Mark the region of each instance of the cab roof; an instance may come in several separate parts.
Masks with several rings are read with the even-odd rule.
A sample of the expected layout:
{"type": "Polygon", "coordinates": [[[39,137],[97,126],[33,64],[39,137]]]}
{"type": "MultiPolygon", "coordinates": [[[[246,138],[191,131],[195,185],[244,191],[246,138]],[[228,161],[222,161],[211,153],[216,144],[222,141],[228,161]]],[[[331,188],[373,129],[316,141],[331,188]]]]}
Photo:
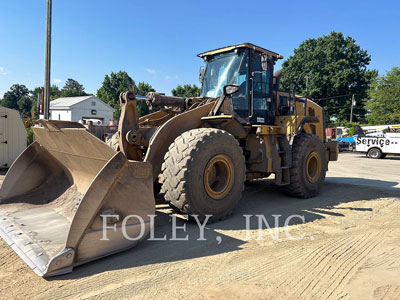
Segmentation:
{"type": "Polygon", "coordinates": [[[240,44],[224,47],[209,51],[201,53],[197,55],[198,57],[203,58],[207,56],[218,54],[225,52],[231,51],[235,49],[242,48],[249,48],[258,51],[262,53],[265,53],[277,59],[281,59],[284,57],[283,56],[275,52],[266,49],[255,45],[250,43],[244,43],[240,44]]]}

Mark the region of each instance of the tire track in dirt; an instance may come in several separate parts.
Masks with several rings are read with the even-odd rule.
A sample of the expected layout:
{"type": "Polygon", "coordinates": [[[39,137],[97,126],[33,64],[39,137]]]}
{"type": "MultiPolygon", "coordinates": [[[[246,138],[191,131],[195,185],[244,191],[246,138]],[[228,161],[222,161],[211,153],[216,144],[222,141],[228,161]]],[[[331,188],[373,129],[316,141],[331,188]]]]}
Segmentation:
{"type": "MultiPolygon", "coordinates": [[[[261,285],[271,286],[271,282],[275,279],[280,276],[279,273],[283,273],[285,277],[288,277],[288,273],[292,279],[293,264],[303,260],[307,257],[313,255],[305,251],[304,245],[291,244],[297,246],[286,248],[282,248],[283,252],[277,255],[268,256],[267,261],[265,258],[265,253],[268,252],[269,247],[263,247],[255,249],[246,249],[247,253],[247,261],[243,264],[237,264],[233,256],[228,262],[232,264],[228,270],[223,270],[213,276],[218,275],[214,281],[215,282],[208,285],[217,290],[225,288],[229,290],[229,286],[233,280],[233,282],[247,282],[254,281],[261,285]],[[272,260],[269,259],[273,256],[272,260]]],[[[326,251],[335,246],[335,242],[331,242],[326,245],[324,250],[326,251]]],[[[274,290],[280,294],[285,293],[285,290],[277,289],[274,286],[274,290]]],[[[321,252],[321,248],[314,249],[314,253],[321,252]]],[[[207,282],[203,282],[203,287],[207,288],[207,282]]]]}
{"type": "Polygon", "coordinates": [[[272,254],[267,257],[265,257],[270,247],[259,247],[261,248],[246,249],[247,254],[244,261],[243,256],[241,260],[237,261],[235,256],[228,259],[229,269],[222,270],[214,280],[214,287],[220,287],[224,286],[226,281],[241,281],[254,280],[258,278],[263,280],[271,274],[271,270],[278,268],[285,264],[287,264],[296,260],[307,253],[304,249],[298,248],[291,251],[286,251],[277,255],[272,254]]]}
{"type": "MultiPolygon", "coordinates": [[[[128,266],[124,269],[123,262],[131,257],[132,253],[123,253],[118,257],[111,257],[105,260],[107,262],[106,266],[103,261],[94,262],[92,269],[96,269],[96,264],[101,265],[103,270],[111,269],[113,271],[105,271],[101,273],[71,280],[64,284],[61,291],[55,295],[51,294],[48,299],[55,299],[59,297],[73,298],[79,295],[93,294],[89,291],[97,290],[93,287],[97,285],[103,287],[105,296],[110,288],[115,292],[120,289],[125,289],[125,285],[138,291],[151,287],[154,280],[149,281],[136,279],[132,281],[131,277],[140,278],[166,278],[161,280],[158,284],[163,285],[168,280],[173,280],[185,273],[195,279],[199,272],[189,272],[203,265],[202,269],[202,273],[207,272],[216,265],[212,261],[218,262],[222,260],[216,254],[215,258],[208,256],[185,260],[176,253],[176,242],[164,245],[160,242],[157,252],[159,256],[160,248],[164,248],[163,252],[165,252],[164,262],[157,262],[146,264],[146,261],[152,259],[152,249],[148,252],[144,253],[141,251],[135,255],[143,256],[142,266],[128,266]],[[121,269],[115,269],[115,265],[121,265],[121,269]],[[204,264],[200,261],[204,259],[206,261],[204,264]],[[192,269],[189,265],[193,265],[192,269]]],[[[187,251],[199,251],[204,245],[195,243],[192,247],[185,250],[187,251]]],[[[81,271],[77,269],[75,272],[81,271]]],[[[135,249],[130,250],[135,252],[135,249]]]]}
{"type": "Polygon", "coordinates": [[[164,263],[159,263],[142,269],[141,267],[131,268],[123,270],[116,270],[94,275],[80,280],[73,280],[68,284],[64,285],[62,289],[58,293],[50,292],[48,296],[42,294],[38,299],[81,299],[89,297],[92,295],[104,294],[111,290],[114,291],[126,285],[138,285],[134,290],[139,290],[148,288],[153,284],[161,284],[166,281],[175,279],[180,273],[176,263],[169,264],[168,268],[166,268],[164,263]]]}
{"type": "Polygon", "coordinates": [[[396,262],[399,262],[400,260],[400,253],[392,253],[384,252],[375,257],[373,261],[370,261],[366,263],[363,267],[363,269],[370,269],[375,268],[386,265],[392,265],[396,262]]]}
{"type": "MultiPolygon", "coordinates": [[[[332,247],[339,247],[336,242],[326,243],[323,248],[317,247],[311,253],[302,245],[298,245],[295,243],[288,243],[287,247],[281,248],[282,252],[278,254],[273,253],[265,259],[265,253],[269,251],[274,245],[263,247],[259,247],[251,249],[246,249],[247,254],[244,261],[242,256],[243,264],[237,262],[234,257],[230,259],[231,267],[223,272],[220,277],[217,277],[218,281],[215,285],[217,287],[223,287],[227,279],[237,281],[258,280],[262,281],[269,280],[274,280],[281,276],[287,277],[288,271],[290,271],[293,275],[293,270],[292,265],[297,262],[306,262],[307,265],[310,261],[317,252],[321,256],[332,247]]],[[[302,274],[303,270],[297,270],[297,277],[302,274]]]]}
{"type": "Polygon", "coordinates": [[[386,285],[387,286],[382,286],[375,289],[373,296],[375,300],[387,300],[400,299],[400,286],[386,285]]]}
{"type": "Polygon", "coordinates": [[[10,251],[7,251],[7,253],[1,254],[0,257],[0,267],[2,267],[7,268],[8,266],[12,266],[14,265],[14,261],[15,263],[19,257],[16,257],[18,256],[11,252],[11,249],[6,249],[10,251]]]}
{"type": "MultiPolygon", "coordinates": [[[[307,254],[308,255],[299,262],[300,268],[295,268],[296,272],[291,272],[291,277],[296,278],[300,278],[301,282],[304,278],[304,274],[308,274],[313,270],[307,270],[312,266],[318,266],[322,260],[330,254],[348,243],[348,241],[353,240],[349,237],[344,239],[322,240],[322,245],[317,245],[315,249],[307,254]]],[[[282,290],[291,289],[295,288],[294,284],[296,284],[296,282],[292,280],[288,279],[277,283],[277,287],[282,290]]],[[[281,270],[281,274],[284,275],[293,267],[291,265],[286,268],[281,270]]],[[[283,279],[287,276],[282,276],[283,279]]]]}
{"type": "Polygon", "coordinates": [[[326,244],[326,247],[318,250],[316,255],[312,255],[308,261],[301,262],[301,267],[294,276],[294,278],[300,278],[300,280],[292,282],[288,285],[282,286],[281,285],[282,289],[290,288],[291,291],[299,285],[299,284],[304,282],[304,284],[308,283],[303,289],[300,288],[299,292],[302,293],[314,283],[314,276],[318,276],[326,267],[326,263],[325,259],[331,255],[331,253],[335,253],[338,249],[342,249],[342,247],[348,244],[348,240],[344,240],[340,240],[339,243],[331,242],[326,244]],[[310,282],[309,280],[310,274],[314,274],[314,272],[319,272],[311,277],[313,278],[310,282]]]}
{"type": "Polygon", "coordinates": [[[378,268],[384,268],[388,270],[400,270],[400,249],[395,246],[400,244],[400,240],[397,236],[393,239],[390,240],[390,235],[395,235],[397,234],[395,230],[391,230],[386,233],[389,237],[386,241],[387,247],[380,250],[376,252],[375,256],[366,261],[366,262],[362,267],[362,269],[366,270],[378,268]]]}
{"type": "Polygon", "coordinates": [[[346,255],[350,257],[347,261],[343,261],[341,265],[339,270],[335,274],[336,276],[334,284],[331,284],[328,289],[326,289],[322,295],[325,295],[331,288],[331,291],[327,298],[328,299],[335,296],[334,292],[335,293],[339,292],[340,293],[342,292],[341,287],[342,289],[345,285],[351,278],[361,265],[366,259],[367,255],[372,251],[382,242],[379,238],[383,232],[378,232],[376,235],[369,239],[359,247],[358,246],[357,252],[352,255],[346,255]]]}
{"type": "MultiPolygon", "coordinates": [[[[253,269],[249,268],[249,264],[244,261],[243,265],[235,263],[235,258],[240,257],[239,251],[235,251],[233,255],[225,256],[206,257],[194,260],[189,260],[168,265],[168,273],[165,265],[149,266],[145,268],[139,267],[133,269],[121,276],[114,277],[114,272],[108,272],[101,276],[90,277],[90,282],[84,283],[80,280],[80,282],[74,282],[72,289],[68,288],[69,292],[53,294],[47,299],[56,299],[60,297],[90,299],[91,297],[106,298],[113,295],[120,295],[120,298],[127,293],[131,295],[137,295],[143,292],[147,293],[145,298],[152,298],[151,295],[156,296],[163,287],[168,289],[168,280],[187,281],[194,283],[197,281],[199,285],[204,284],[204,279],[214,283],[218,281],[222,283],[227,280],[231,280],[231,277],[238,274],[246,274],[245,278],[251,278],[254,276],[253,269]],[[149,279],[138,281],[126,280],[126,278],[133,276],[139,279],[144,272],[149,279]],[[93,294],[92,281],[96,285],[105,287],[93,294]],[[228,270],[221,266],[234,264],[234,271],[231,266],[228,270]],[[163,276],[165,280],[154,280],[151,278],[158,278],[163,276]],[[104,286],[103,281],[107,281],[104,286]],[[161,270],[161,273],[156,270],[161,270]],[[227,270],[230,273],[226,274],[227,270]]],[[[299,256],[292,252],[288,252],[278,256],[276,260],[280,262],[285,262],[290,261],[286,258],[291,257],[294,261],[299,256]]],[[[253,265],[256,267],[260,265],[257,261],[264,253],[259,249],[253,252],[258,252],[253,265]]],[[[298,253],[305,253],[304,249],[298,249],[298,253]]],[[[266,267],[261,269],[266,272],[270,269],[266,267]]],[[[271,264],[271,261],[267,261],[265,265],[271,264]]],[[[254,255],[250,252],[248,257],[254,255]]]]}
{"type": "MultiPolygon", "coordinates": [[[[306,287],[301,291],[300,296],[310,289],[312,292],[320,283],[320,278],[326,276],[332,268],[331,261],[332,259],[339,260],[345,254],[358,244],[362,242],[358,239],[350,239],[353,241],[352,244],[345,243],[338,247],[333,251],[329,253],[324,257],[321,260],[318,267],[320,267],[318,274],[313,274],[312,279],[306,287]],[[343,246],[348,248],[343,248],[343,246]]],[[[308,281],[310,273],[305,273],[308,275],[303,277],[303,280],[308,281]]],[[[347,262],[345,258],[344,263],[347,262]]]]}
{"type": "MultiPolygon", "coordinates": [[[[321,251],[321,249],[317,248],[311,253],[302,245],[298,245],[295,243],[287,243],[288,247],[281,247],[282,252],[278,254],[274,254],[269,251],[274,245],[263,247],[259,247],[251,249],[246,249],[246,260],[243,260],[243,264],[238,263],[233,256],[230,261],[231,267],[220,274],[216,279],[215,288],[223,287],[226,281],[243,281],[243,282],[251,280],[268,281],[273,281],[281,275],[286,277],[288,270],[293,271],[292,265],[297,262],[303,261],[316,252],[321,251]],[[265,253],[269,252],[272,254],[265,258],[265,253]]],[[[331,245],[327,245],[326,247],[333,246],[331,245]]]]}
{"type": "MultiPolygon", "coordinates": [[[[279,285],[279,289],[283,291],[289,291],[290,298],[298,298],[302,299],[317,298],[328,298],[334,295],[337,298],[346,296],[345,293],[339,290],[342,286],[345,280],[349,279],[351,271],[360,265],[370,251],[374,249],[379,242],[378,239],[379,234],[371,235],[365,234],[357,238],[347,238],[335,246],[331,247],[337,240],[329,242],[329,246],[319,251],[314,252],[309,259],[303,261],[299,267],[297,267],[297,272],[286,279],[279,285]]],[[[286,275],[290,270],[286,270],[286,275]]]]}
{"type": "MultiPolygon", "coordinates": [[[[133,296],[135,295],[150,288],[150,287],[167,283],[169,280],[173,280],[181,274],[179,269],[168,271],[167,276],[161,276],[154,273],[156,272],[150,272],[146,275],[135,272],[108,272],[98,276],[94,276],[84,283],[74,284],[64,288],[55,294],[53,290],[47,295],[40,295],[37,299],[46,299],[50,300],[63,299],[89,299],[93,297],[96,299],[104,298],[110,293],[114,295],[127,286],[131,292],[127,294],[133,296]]],[[[117,296],[113,299],[119,299],[117,296]]]]}
{"type": "MultiPolygon", "coordinates": [[[[75,269],[72,274],[68,274],[61,280],[56,282],[62,282],[63,286],[62,288],[71,291],[76,289],[83,290],[92,286],[94,281],[101,286],[112,284],[117,282],[125,277],[129,277],[129,274],[134,270],[135,277],[145,275],[146,278],[150,273],[153,276],[157,276],[157,271],[165,269],[166,264],[161,262],[157,263],[150,263],[146,264],[146,261],[151,260],[151,253],[143,253],[142,249],[135,253],[138,249],[132,249],[125,252],[99,260],[75,269]],[[129,261],[132,260],[132,257],[137,255],[143,257],[141,261],[142,265],[135,266],[134,264],[129,267],[129,261]],[[127,265],[123,264],[128,261],[127,265]]],[[[167,267],[171,268],[179,262],[169,262],[167,267]]],[[[165,248],[166,253],[171,245],[159,245],[164,248],[165,248]]]]}

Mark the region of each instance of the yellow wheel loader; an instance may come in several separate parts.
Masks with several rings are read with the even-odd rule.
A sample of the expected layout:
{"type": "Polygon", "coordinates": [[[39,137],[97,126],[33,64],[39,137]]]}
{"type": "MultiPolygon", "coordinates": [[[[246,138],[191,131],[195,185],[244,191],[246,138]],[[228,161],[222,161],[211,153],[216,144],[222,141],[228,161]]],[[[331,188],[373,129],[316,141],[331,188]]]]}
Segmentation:
{"type": "Polygon", "coordinates": [[[70,272],[74,266],[132,247],[145,238],[150,229],[155,207],[154,192],[159,189],[174,210],[189,215],[197,215],[203,220],[211,214],[209,221],[217,221],[228,216],[241,199],[245,181],[273,175],[275,183],[287,194],[303,198],[315,196],[323,183],[329,161],[337,159],[338,151],[336,142],[326,142],[323,109],[308,98],[279,90],[280,71],[273,73],[274,65],[280,54],[246,43],[199,54],[206,64],[200,72],[202,91],[200,97],[188,98],[173,97],[151,92],[145,97],[137,97],[130,92],[120,94],[121,114],[117,135],[111,142],[111,148],[87,131],[81,124],[70,122],[42,120],[34,127],[35,141],[18,158],[8,172],[0,189],[0,235],[39,276],[50,276],[70,272]],[[154,112],[138,118],[137,101],[147,101],[154,112]]]}

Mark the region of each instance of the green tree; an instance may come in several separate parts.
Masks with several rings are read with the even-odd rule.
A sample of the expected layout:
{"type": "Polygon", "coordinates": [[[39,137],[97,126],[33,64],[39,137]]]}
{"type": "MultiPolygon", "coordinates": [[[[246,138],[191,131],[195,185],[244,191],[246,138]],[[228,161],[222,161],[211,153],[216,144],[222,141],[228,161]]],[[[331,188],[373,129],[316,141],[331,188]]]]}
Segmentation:
{"type": "Polygon", "coordinates": [[[27,134],[26,136],[27,140],[27,146],[29,146],[32,142],[33,144],[34,139],[34,135],[33,131],[31,127],[27,127],[29,128],[26,128],[27,134]]]}
{"type": "MultiPolygon", "coordinates": [[[[112,72],[110,75],[105,75],[101,88],[97,90],[97,97],[114,108],[115,109],[114,116],[115,119],[119,119],[121,111],[120,110],[119,96],[121,92],[132,91],[137,95],[146,96],[150,92],[155,92],[155,89],[149,84],[144,82],[140,82],[136,87],[134,80],[129,76],[127,72],[123,71],[120,71],[117,73],[112,72]]],[[[147,114],[149,111],[147,104],[143,101],[138,101],[138,111],[140,116],[147,114]]]]}
{"type": "Polygon", "coordinates": [[[18,101],[22,98],[29,95],[29,91],[25,85],[15,84],[10,87],[10,90],[5,93],[2,100],[1,105],[8,108],[19,110],[18,101]]]}
{"type": "Polygon", "coordinates": [[[197,97],[200,95],[201,91],[201,89],[195,85],[194,84],[192,85],[186,84],[184,85],[177,85],[177,87],[171,91],[172,95],[174,96],[187,98],[192,97],[197,97]]]}
{"type": "MultiPolygon", "coordinates": [[[[135,94],[138,95],[145,96],[150,92],[155,92],[155,90],[150,84],[143,82],[139,82],[139,83],[135,89],[135,94]]],[[[149,108],[146,102],[144,101],[138,101],[138,104],[137,102],[139,116],[141,116],[145,115],[149,113],[149,108]]]]}
{"type": "Polygon", "coordinates": [[[377,77],[371,85],[369,92],[369,100],[367,100],[366,108],[368,109],[370,113],[367,119],[371,125],[395,124],[400,122],[400,67],[394,67],[385,75],[377,77]]]}
{"type": "Polygon", "coordinates": [[[134,90],[136,94],[136,95],[145,96],[150,92],[155,92],[155,90],[150,84],[143,82],[138,82],[140,83],[136,86],[135,86],[134,90]]]}
{"type": "MultiPolygon", "coordinates": [[[[326,98],[344,95],[350,95],[317,102],[319,104],[325,108],[326,118],[328,122],[332,117],[337,119],[339,123],[348,120],[350,115],[351,101],[351,94],[355,94],[356,106],[354,109],[354,121],[363,122],[366,112],[362,99],[366,99],[369,85],[377,73],[375,70],[366,70],[369,64],[371,59],[366,50],[361,49],[352,37],[344,37],[343,33],[332,32],[330,34],[317,38],[311,38],[301,43],[298,48],[294,50],[294,55],[290,56],[282,65],[282,78],[281,82],[282,90],[292,91],[294,84],[299,76],[304,72],[312,77],[309,82],[309,95],[316,100],[326,98]]],[[[298,93],[305,94],[305,80],[303,80],[296,91],[298,93]]]]}
{"type": "Polygon", "coordinates": [[[61,90],[59,89],[57,85],[52,85],[50,91],[50,101],[53,100],[57,99],[58,98],[63,97],[61,90]]]}
{"type": "Polygon", "coordinates": [[[129,91],[134,91],[135,84],[132,78],[128,74],[128,73],[124,71],[120,71],[117,73],[112,72],[110,75],[106,75],[103,82],[101,88],[97,90],[97,97],[114,108],[115,109],[114,116],[115,119],[119,119],[121,111],[119,101],[119,93],[129,91]]]}
{"type": "Polygon", "coordinates": [[[24,117],[31,117],[32,102],[30,97],[28,96],[24,96],[17,102],[19,110],[24,117]]]}
{"type": "MultiPolygon", "coordinates": [[[[29,96],[31,100],[32,104],[31,113],[32,117],[38,117],[37,110],[37,101],[44,89],[43,87],[37,87],[30,91],[30,92],[29,96]]],[[[50,95],[50,101],[61,97],[61,92],[57,85],[53,85],[51,86],[50,95]]]]}
{"type": "Polygon", "coordinates": [[[82,84],[75,80],[70,78],[68,78],[64,86],[61,90],[61,96],[64,97],[70,97],[83,96],[87,95],[84,90],[86,90],[85,89],[82,84]]]}
{"type": "MultiPolygon", "coordinates": [[[[32,104],[31,113],[32,117],[37,118],[38,116],[37,106],[38,96],[40,99],[43,88],[44,87],[37,87],[30,91],[30,97],[32,104]]],[[[53,94],[50,94],[50,98],[52,95],[53,94]]],[[[58,87],[57,88],[58,90],[58,87]]]]}

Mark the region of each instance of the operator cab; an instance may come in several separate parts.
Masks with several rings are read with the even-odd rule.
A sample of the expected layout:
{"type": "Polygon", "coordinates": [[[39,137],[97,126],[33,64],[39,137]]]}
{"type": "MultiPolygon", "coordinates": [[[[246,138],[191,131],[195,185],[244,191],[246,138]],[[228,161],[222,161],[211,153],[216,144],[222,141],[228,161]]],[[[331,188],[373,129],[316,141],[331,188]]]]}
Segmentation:
{"type": "Polygon", "coordinates": [[[227,101],[228,113],[232,113],[239,122],[243,124],[261,124],[270,125],[274,124],[273,81],[273,67],[277,59],[283,58],[281,55],[249,43],[231,46],[199,54],[206,64],[200,73],[200,80],[202,83],[201,97],[214,98],[222,97],[225,85],[237,85],[238,89],[227,101]]]}

